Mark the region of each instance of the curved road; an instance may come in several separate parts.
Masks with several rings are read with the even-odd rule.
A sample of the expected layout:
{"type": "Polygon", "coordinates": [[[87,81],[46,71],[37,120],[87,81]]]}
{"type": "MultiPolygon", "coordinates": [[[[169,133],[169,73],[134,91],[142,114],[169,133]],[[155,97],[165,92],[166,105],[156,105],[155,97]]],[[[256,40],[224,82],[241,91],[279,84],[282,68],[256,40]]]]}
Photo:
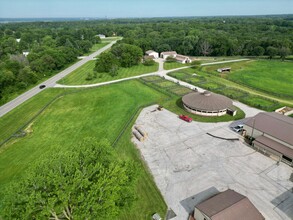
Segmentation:
{"type": "Polygon", "coordinates": [[[113,41],[109,44],[97,51],[88,56],[85,57],[81,60],[66,69],[47,80],[38,85],[19,96],[13,100],[7,103],[0,107],[0,117],[1,117],[18,106],[24,102],[37,94],[42,91],[39,87],[42,83],[42,85],[46,85],[46,87],[55,87],[57,81],[61,79],[87,62],[94,59],[97,56],[103,52],[109,49],[114,44],[118,41],[116,40],[117,41],[113,41]]]}
{"type": "MultiPolygon", "coordinates": [[[[81,88],[96,87],[106,85],[123,81],[130,80],[142,77],[149,76],[153,75],[162,77],[167,80],[177,83],[178,83],[182,86],[186,87],[193,90],[197,89],[197,91],[202,92],[206,90],[183,81],[174,78],[168,75],[167,74],[174,71],[187,68],[190,68],[190,66],[187,66],[169,70],[164,70],[163,65],[163,61],[162,59],[158,59],[155,61],[159,63],[159,70],[155,72],[145,74],[126,78],[119,79],[111,81],[98,83],[94,84],[80,85],[66,85],[56,84],[55,87],[60,88],[81,88]]],[[[233,105],[237,106],[238,107],[244,111],[246,115],[246,117],[251,117],[263,111],[246,105],[240,102],[236,101],[233,100],[233,105]]],[[[250,59],[240,59],[236,60],[224,61],[209,63],[201,64],[202,66],[219,64],[223,63],[236,62],[244,61],[250,59]]]]}

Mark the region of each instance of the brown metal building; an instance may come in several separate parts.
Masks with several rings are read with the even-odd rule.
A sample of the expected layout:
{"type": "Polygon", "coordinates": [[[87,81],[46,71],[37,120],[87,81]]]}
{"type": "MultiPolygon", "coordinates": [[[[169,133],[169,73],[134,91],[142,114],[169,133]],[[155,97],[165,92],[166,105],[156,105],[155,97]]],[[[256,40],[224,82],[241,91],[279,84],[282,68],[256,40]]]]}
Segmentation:
{"type": "MultiPolygon", "coordinates": [[[[221,116],[226,114],[228,110],[233,111],[233,104],[232,100],[225,96],[214,93],[207,91],[206,91],[202,93],[197,92],[193,92],[183,96],[182,100],[184,108],[188,111],[194,114],[205,116],[221,116]]],[[[235,112],[235,110],[233,114],[237,113],[235,112]]]]}
{"type": "Polygon", "coordinates": [[[216,195],[208,199],[197,205],[196,205],[194,213],[194,219],[197,220],[263,220],[265,219],[262,215],[250,201],[248,198],[230,189],[227,190],[216,195]]]}
{"type": "Polygon", "coordinates": [[[262,112],[251,118],[244,124],[244,130],[246,131],[246,135],[251,136],[256,139],[253,142],[253,147],[258,150],[269,156],[282,161],[292,166],[293,164],[293,118],[273,112],[262,112]]]}

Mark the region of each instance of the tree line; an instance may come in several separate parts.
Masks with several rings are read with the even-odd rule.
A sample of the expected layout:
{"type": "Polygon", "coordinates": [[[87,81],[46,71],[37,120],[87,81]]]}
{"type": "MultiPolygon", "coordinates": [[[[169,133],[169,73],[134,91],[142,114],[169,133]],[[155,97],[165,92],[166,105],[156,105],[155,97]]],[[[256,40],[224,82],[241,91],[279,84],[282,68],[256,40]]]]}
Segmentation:
{"type": "MultiPolygon", "coordinates": [[[[21,91],[34,84],[43,78],[54,73],[75,61],[77,56],[88,52],[92,45],[101,41],[96,35],[100,33],[109,36],[123,36],[121,43],[137,46],[144,52],[151,49],[158,52],[174,50],[181,54],[193,56],[266,56],[270,58],[278,56],[283,59],[293,52],[293,15],[285,16],[234,17],[177,18],[128,19],[120,19],[60,22],[36,22],[0,24],[0,104],[4,104],[10,94],[21,91]],[[22,53],[28,51],[28,56],[24,57],[22,53]]],[[[112,67],[112,74],[116,75],[118,66],[126,65],[114,59],[112,67]]],[[[112,50],[108,57],[114,55],[112,50]]]]}
{"type": "Polygon", "coordinates": [[[100,42],[100,38],[96,36],[94,30],[86,28],[74,29],[65,28],[61,29],[51,29],[40,24],[17,24],[16,27],[12,24],[7,26],[5,25],[0,26],[0,105],[6,102],[10,95],[24,90],[30,86],[35,84],[39,81],[61,70],[68,65],[76,61],[78,56],[88,52],[93,45],[100,42]]]}

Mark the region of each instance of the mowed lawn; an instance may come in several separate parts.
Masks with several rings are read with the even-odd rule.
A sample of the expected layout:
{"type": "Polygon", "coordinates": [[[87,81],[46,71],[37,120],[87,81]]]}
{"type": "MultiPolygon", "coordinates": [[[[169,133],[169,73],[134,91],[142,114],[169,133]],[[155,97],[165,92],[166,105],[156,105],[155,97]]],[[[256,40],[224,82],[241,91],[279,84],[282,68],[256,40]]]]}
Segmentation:
{"type": "MultiPolygon", "coordinates": [[[[36,96],[34,98],[30,99],[13,110],[6,114],[0,118],[0,143],[1,143],[6,139],[9,137],[26,123],[33,117],[48,103],[52,100],[58,95],[64,93],[64,89],[45,89],[40,93],[36,96]]],[[[0,153],[1,151],[1,146],[0,148],[0,153]]]]}
{"type": "Polygon", "coordinates": [[[88,53],[84,54],[85,55],[89,55],[95,52],[105,46],[109,44],[111,41],[102,41],[101,43],[95,44],[94,44],[88,53]]]}
{"type": "MultiPolygon", "coordinates": [[[[31,133],[22,138],[16,139],[10,142],[4,147],[0,153],[0,191],[5,194],[4,187],[13,181],[20,181],[22,176],[30,165],[38,158],[49,155],[54,152],[68,151],[85,137],[95,137],[99,139],[106,138],[112,143],[132,116],[137,110],[139,106],[148,105],[166,98],[164,95],[144,85],[138,81],[133,80],[125,82],[97,88],[83,90],[63,96],[52,103],[41,115],[36,118],[28,129],[31,133]]],[[[150,218],[152,213],[158,212],[163,216],[166,210],[166,206],[147,169],[141,160],[138,152],[130,139],[131,133],[129,127],[115,147],[121,156],[127,159],[135,160],[138,164],[140,171],[137,189],[137,200],[130,211],[126,211],[117,219],[141,219],[150,218]]],[[[7,116],[5,120],[16,125],[15,129],[10,128],[10,131],[14,131],[19,125],[18,121],[27,114],[33,115],[35,110],[30,107],[36,104],[36,109],[43,107],[37,104],[43,96],[53,97],[61,90],[46,90],[32,98],[30,106],[24,105],[19,108],[7,116]]],[[[1,122],[0,128],[2,133],[6,129],[1,122]]]]}
{"type": "Polygon", "coordinates": [[[92,84],[102,82],[110,81],[114,80],[128,77],[135,76],[147,73],[156,72],[158,69],[158,63],[154,63],[156,64],[152,66],[145,66],[142,64],[137,65],[129,68],[120,68],[118,71],[118,75],[113,77],[108,74],[110,73],[97,73],[97,77],[91,80],[86,80],[88,72],[89,73],[94,74],[94,70],[96,61],[90,61],[80,67],[64,78],[58,81],[58,83],[66,85],[77,85],[92,84]]]}
{"type": "Polygon", "coordinates": [[[182,67],[188,66],[191,64],[184,64],[176,62],[164,62],[164,68],[165,70],[169,70],[182,67]]]}
{"type": "Polygon", "coordinates": [[[272,94],[283,96],[293,97],[293,62],[287,62],[264,60],[260,60],[258,61],[242,62],[217,66],[213,66],[205,67],[209,72],[214,68],[213,72],[215,72],[217,68],[224,67],[232,67],[232,72],[227,74],[227,79],[231,80],[238,83],[246,85],[246,86],[272,94]]]}

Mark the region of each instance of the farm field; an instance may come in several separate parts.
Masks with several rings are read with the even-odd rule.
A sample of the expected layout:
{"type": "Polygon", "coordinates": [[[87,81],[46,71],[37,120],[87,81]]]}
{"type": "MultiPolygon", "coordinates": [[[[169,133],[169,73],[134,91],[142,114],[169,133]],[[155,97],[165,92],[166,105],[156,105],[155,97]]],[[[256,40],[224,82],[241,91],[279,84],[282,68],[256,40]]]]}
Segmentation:
{"type": "MultiPolygon", "coordinates": [[[[268,111],[272,111],[281,106],[286,105],[293,106],[293,98],[288,97],[288,95],[278,96],[275,95],[270,92],[262,91],[256,88],[250,87],[238,82],[229,80],[229,77],[232,76],[242,70],[245,70],[246,66],[259,62],[271,62],[269,61],[242,61],[244,62],[229,63],[229,67],[233,68],[231,73],[221,74],[217,72],[217,68],[227,67],[227,64],[205,66],[200,70],[196,70],[191,68],[172,72],[168,74],[175,78],[182,80],[199,87],[218,93],[225,95],[229,97],[240,101],[248,105],[261,109],[268,111]],[[235,72],[234,74],[233,69],[235,72]]],[[[291,88],[285,80],[284,85],[289,91],[293,89],[291,88]]],[[[262,78],[258,79],[259,84],[262,82],[262,78]]],[[[291,79],[286,80],[291,82],[291,79]]]]}
{"type": "Polygon", "coordinates": [[[256,61],[249,61],[230,64],[213,65],[213,66],[204,67],[203,70],[217,74],[220,74],[216,72],[217,68],[227,67],[228,66],[232,68],[232,71],[225,76],[227,79],[235,82],[252,88],[258,90],[274,95],[284,97],[293,98],[293,76],[293,63],[291,62],[270,61],[266,60],[260,60],[256,61]]]}
{"type": "Polygon", "coordinates": [[[158,63],[154,63],[156,64],[152,66],[145,66],[142,64],[128,68],[120,68],[118,71],[118,75],[113,77],[108,74],[110,73],[97,73],[97,76],[91,80],[86,80],[88,73],[89,73],[94,76],[94,69],[96,61],[90,61],[85,64],[64,78],[59,81],[58,82],[58,83],[66,85],[78,85],[91,84],[109,81],[139,75],[154,72],[158,70],[158,63]]]}
{"type": "MultiPolygon", "coordinates": [[[[68,94],[58,99],[54,102],[26,128],[28,134],[24,137],[12,140],[3,147],[0,156],[0,192],[5,194],[4,187],[13,181],[19,181],[26,170],[30,165],[35,160],[41,156],[48,155],[52,152],[56,152],[67,151],[78,142],[85,137],[107,138],[112,144],[125,125],[137,111],[140,106],[152,104],[166,98],[166,96],[148,87],[144,86],[138,81],[129,81],[105,87],[101,87],[93,89],[78,90],[74,93],[68,94]]],[[[126,211],[117,219],[144,219],[146,215],[150,217],[152,213],[157,212],[164,216],[166,210],[166,206],[149,173],[145,168],[135,147],[131,142],[129,129],[122,135],[121,142],[119,140],[115,147],[122,157],[136,161],[140,169],[137,190],[137,199],[132,209],[126,211]]],[[[43,106],[46,102],[45,97],[49,100],[63,91],[57,90],[46,90],[38,95],[31,99],[31,103],[21,106],[3,119],[0,129],[1,131],[5,130],[4,123],[8,122],[17,124],[20,116],[28,117],[43,106]],[[36,105],[34,110],[30,107],[37,103],[44,98],[43,104],[36,105]]],[[[19,126],[10,129],[10,133],[13,133],[19,126]]]]}

